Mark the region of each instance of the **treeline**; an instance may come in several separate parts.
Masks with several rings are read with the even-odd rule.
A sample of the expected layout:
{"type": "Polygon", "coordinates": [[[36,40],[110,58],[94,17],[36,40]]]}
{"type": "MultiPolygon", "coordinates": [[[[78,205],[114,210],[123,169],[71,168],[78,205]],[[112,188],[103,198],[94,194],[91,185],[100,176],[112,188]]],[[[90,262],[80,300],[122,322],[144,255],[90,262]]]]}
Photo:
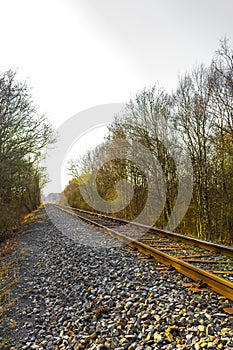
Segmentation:
{"type": "Polygon", "coordinates": [[[25,82],[19,82],[16,76],[16,72],[10,70],[0,74],[0,241],[4,239],[18,224],[21,217],[27,213],[37,208],[41,199],[40,190],[43,180],[42,170],[40,167],[41,156],[43,147],[48,143],[52,141],[53,132],[45,117],[38,115],[37,110],[33,103],[29,88],[25,82]]]}
{"type": "Polygon", "coordinates": [[[63,191],[70,205],[84,209],[103,210],[105,205],[105,211],[130,220],[137,219],[144,209],[144,217],[156,217],[155,225],[163,228],[167,227],[183,233],[191,234],[203,239],[212,239],[229,244],[233,244],[233,80],[233,51],[227,40],[223,40],[208,67],[198,66],[180,78],[176,91],[171,95],[156,85],[140,92],[130,100],[122,114],[116,117],[109,130],[105,143],[95,150],[89,152],[81,159],[71,161],[70,168],[73,178],[63,191]],[[133,186],[131,188],[119,181],[125,179],[133,186]],[[188,209],[182,221],[180,220],[187,205],[188,209]],[[125,146],[120,150],[119,139],[125,146]],[[137,147],[138,144],[142,144],[144,148],[137,147]],[[131,197],[132,188],[135,193],[131,197]],[[121,202],[126,206],[121,208],[121,202]]]}

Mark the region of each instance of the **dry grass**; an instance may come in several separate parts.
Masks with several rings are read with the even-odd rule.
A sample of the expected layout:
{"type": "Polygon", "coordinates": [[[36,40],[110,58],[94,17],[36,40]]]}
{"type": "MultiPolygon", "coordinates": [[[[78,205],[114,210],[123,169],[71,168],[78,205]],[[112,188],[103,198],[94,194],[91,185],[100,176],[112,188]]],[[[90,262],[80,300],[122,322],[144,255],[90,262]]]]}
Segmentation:
{"type": "Polygon", "coordinates": [[[0,244],[0,262],[7,256],[11,255],[13,252],[18,243],[20,235],[23,231],[23,226],[28,223],[37,221],[36,220],[36,216],[41,210],[44,206],[43,202],[37,209],[30,213],[24,216],[20,222],[21,226],[21,229],[17,229],[13,232],[11,236],[5,240],[0,244]]]}
{"type": "Polygon", "coordinates": [[[3,321],[2,316],[7,309],[14,303],[14,301],[11,296],[11,291],[12,287],[18,283],[17,270],[14,266],[19,260],[20,259],[13,259],[10,262],[1,264],[0,269],[0,323],[3,321]]]}
{"type": "Polygon", "coordinates": [[[9,238],[0,244],[0,261],[4,259],[7,256],[11,255],[13,252],[15,247],[18,243],[18,235],[15,234],[13,237],[9,238]]]}
{"type": "Polygon", "coordinates": [[[21,221],[21,225],[22,224],[33,222],[36,220],[36,216],[41,210],[44,206],[44,203],[41,203],[39,207],[37,209],[26,215],[25,215],[21,221]]]}
{"type": "MultiPolygon", "coordinates": [[[[21,230],[16,230],[12,234],[12,236],[7,239],[0,244],[0,325],[3,320],[5,311],[11,307],[15,303],[16,299],[14,300],[12,296],[11,291],[14,285],[18,283],[17,271],[17,267],[14,265],[23,258],[16,258],[9,261],[4,261],[4,259],[12,254],[16,246],[18,245],[20,236],[23,234],[23,229],[25,224],[36,221],[36,216],[40,211],[44,207],[41,204],[40,207],[31,213],[26,215],[21,221],[21,230]]],[[[12,322],[11,327],[12,329],[16,326],[15,322],[12,322]]],[[[4,342],[4,340],[0,338],[0,347],[2,342],[4,342]]],[[[27,253],[22,250],[21,253],[23,254],[27,253]]]]}

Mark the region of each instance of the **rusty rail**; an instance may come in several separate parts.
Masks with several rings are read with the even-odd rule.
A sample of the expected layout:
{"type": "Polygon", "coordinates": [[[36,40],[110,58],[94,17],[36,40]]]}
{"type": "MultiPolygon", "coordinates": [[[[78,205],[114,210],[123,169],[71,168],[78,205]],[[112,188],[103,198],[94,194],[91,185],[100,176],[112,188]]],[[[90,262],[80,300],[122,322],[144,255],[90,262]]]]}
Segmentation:
{"type": "Polygon", "coordinates": [[[102,214],[87,211],[71,207],[70,206],[71,209],[80,213],[84,213],[98,217],[102,217],[108,219],[109,219],[134,226],[144,228],[151,232],[157,232],[178,241],[186,242],[187,243],[198,246],[201,248],[214,251],[230,257],[233,257],[233,248],[226,247],[226,246],[215,243],[210,242],[201,240],[193,237],[187,236],[169,231],[138,223],[125,220],[102,214]]]}
{"type": "MultiPolygon", "coordinates": [[[[207,284],[211,289],[220,294],[226,297],[231,300],[233,300],[233,283],[215,275],[209,272],[205,271],[190,264],[177,258],[171,256],[139,241],[129,237],[105,226],[101,225],[101,224],[81,216],[61,207],[56,205],[57,208],[75,217],[79,216],[78,217],[84,221],[88,223],[96,226],[101,228],[109,233],[113,237],[130,246],[137,249],[141,252],[152,257],[156,260],[165,265],[174,267],[177,271],[195,281],[201,281],[207,284]]],[[[212,247],[216,249],[222,248],[222,246],[207,242],[207,244],[211,244],[212,247]]],[[[170,235],[171,232],[160,230],[155,229],[155,231],[164,232],[168,233],[172,238],[174,234],[170,235]]],[[[193,240],[199,243],[200,240],[189,238],[190,242],[193,240]]],[[[143,226],[145,225],[137,224],[137,226],[143,226]]],[[[205,243],[201,247],[205,247],[205,243]]],[[[179,236],[183,236],[181,235],[177,234],[179,236]]],[[[104,216],[108,218],[110,217],[104,216]]],[[[152,228],[148,226],[148,228],[152,228]]],[[[90,214],[89,212],[86,213],[90,214]]]]}

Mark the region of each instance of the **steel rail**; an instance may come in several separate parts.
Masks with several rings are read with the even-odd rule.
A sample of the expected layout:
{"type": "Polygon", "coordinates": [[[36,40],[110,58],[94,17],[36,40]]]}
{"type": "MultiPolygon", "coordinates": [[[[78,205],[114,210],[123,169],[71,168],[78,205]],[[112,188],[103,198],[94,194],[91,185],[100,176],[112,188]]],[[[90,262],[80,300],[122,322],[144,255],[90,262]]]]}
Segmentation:
{"type": "Polygon", "coordinates": [[[172,266],[179,272],[195,281],[201,281],[207,284],[211,289],[220,294],[233,301],[233,283],[222,278],[212,274],[194,266],[184,261],[178,259],[136,240],[107,227],[102,225],[101,224],[81,216],[59,206],[55,206],[59,209],[75,217],[78,217],[84,221],[88,223],[96,226],[101,228],[109,233],[113,237],[130,246],[137,249],[141,252],[147,255],[153,257],[157,261],[167,266],[172,266]]]}
{"type": "Polygon", "coordinates": [[[230,248],[216,243],[200,240],[200,239],[180,234],[150,226],[135,222],[128,221],[123,219],[117,218],[110,216],[104,215],[106,214],[97,213],[70,207],[71,209],[81,213],[85,213],[93,216],[107,218],[105,219],[110,219],[114,221],[132,225],[133,226],[135,226],[147,229],[147,231],[153,232],[157,232],[164,235],[170,237],[168,236],[172,237],[172,239],[188,243],[192,245],[195,245],[201,248],[214,251],[230,257],[233,257],[233,248],[230,248]]]}

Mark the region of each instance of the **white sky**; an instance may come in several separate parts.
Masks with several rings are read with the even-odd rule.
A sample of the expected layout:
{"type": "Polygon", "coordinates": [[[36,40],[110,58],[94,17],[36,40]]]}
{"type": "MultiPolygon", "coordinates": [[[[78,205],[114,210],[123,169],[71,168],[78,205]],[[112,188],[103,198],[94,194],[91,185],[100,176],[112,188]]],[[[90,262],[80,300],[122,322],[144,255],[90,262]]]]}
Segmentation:
{"type": "MultiPolygon", "coordinates": [[[[105,135],[107,134],[107,126],[100,126],[93,129],[89,130],[88,129],[86,133],[80,135],[74,144],[71,144],[70,149],[68,149],[67,153],[63,161],[62,167],[61,178],[61,188],[64,189],[68,182],[72,179],[72,175],[70,174],[68,169],[69,167],[69,161],[70,159],[74,160],[81,156],[85,155],[86,151],[92,149],[94,149],[97,145],[102,143],[105,135]]],[[[47,194],[51,192],[52,188],[50,192],[50,187],[45,189],[47,194]]]]}
{"type": "Polygon", "coordinates": [[[0,71],[18,68],[19,78],[28,79],[29,85],[33,87],[32,93],[41,113],[45,113],[56,129],[67,119],[86,108],[106,103],[126,102],[133,93],[156,82],[168,89],[175,89],[178,75],[191,70],[194,65],[200,63],[209,63],[219,44],[219,40],[225,36],[229,38],[232,46],[233,34],[232,16],[233,12],[233,0],[89,0],[0,0],[0,9],[1,17],[0,24],[1,42],[0,71]]]}

